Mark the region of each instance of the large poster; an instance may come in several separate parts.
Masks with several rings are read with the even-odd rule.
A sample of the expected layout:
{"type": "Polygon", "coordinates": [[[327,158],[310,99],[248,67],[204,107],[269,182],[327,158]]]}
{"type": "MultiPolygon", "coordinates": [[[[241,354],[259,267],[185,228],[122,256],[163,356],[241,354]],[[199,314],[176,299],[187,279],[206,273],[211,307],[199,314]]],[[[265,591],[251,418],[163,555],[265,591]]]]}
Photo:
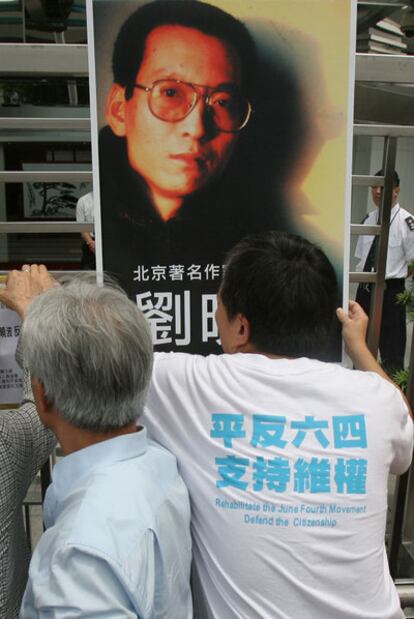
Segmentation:
{"type": "MultiPolygon", "coordinates": [[[[219,351],[215,321],[216,294],[226,252],[246,234],[276,228],[302,234],[321,245],[335,265],[341,290],[346,280],[349,212],[355,4],[352,0],[214,0],[208,3],[191,0],[154,0],[150,2],[123,0],[89,0],[88,11],[94,171],[97,203],[98,269],[113,274],[149,318],[156,349],[206,353],[219,351]]],[[[339,356],[340,343],[337,336],[331,356],[339,356]]]]}

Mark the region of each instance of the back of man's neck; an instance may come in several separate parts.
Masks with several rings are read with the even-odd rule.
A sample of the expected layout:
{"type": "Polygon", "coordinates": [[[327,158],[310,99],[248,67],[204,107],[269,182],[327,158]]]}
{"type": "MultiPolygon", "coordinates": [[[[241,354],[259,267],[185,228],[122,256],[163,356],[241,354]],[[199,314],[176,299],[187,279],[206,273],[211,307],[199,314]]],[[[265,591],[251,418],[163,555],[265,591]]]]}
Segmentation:
{"type": "Polygon", "coordinates": [[[262,351],[256,348],[252,343],[249,342],[240,348],[240,349],[233,351],[236,352],[254,354],[260,355],[272,359],[288,359],[289,357],[283,355],[279,355],[267,352],[262,351]]]}
{"type": "Polygon", "coordinates": [[[101,442],[109,440],[116,437],[137,432],[141,428],[137,428],[135,421],[125,427],[107,432],[95,432],[80,428],[78,428],[70,424],[64,424],[56,430],[56,435],[65,456],[75,452],[101,442]]]}

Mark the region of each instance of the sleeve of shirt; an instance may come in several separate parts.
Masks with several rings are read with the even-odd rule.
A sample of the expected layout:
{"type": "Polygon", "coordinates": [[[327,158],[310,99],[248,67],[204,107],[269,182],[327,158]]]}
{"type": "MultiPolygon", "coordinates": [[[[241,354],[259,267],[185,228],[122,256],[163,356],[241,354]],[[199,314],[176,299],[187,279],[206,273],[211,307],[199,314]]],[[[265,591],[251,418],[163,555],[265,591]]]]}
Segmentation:
{"type": "Polygon", "coordinates": [[[86,222],[85,209],[83,203],[83,197],[82,197],[77,201],[76,210],[76,221],[78,222],[82,222],[82,223],[86,222]]]}
{"type": "Polygon", "coordinates": [[[86,198],[88,203],[86,209],[87,213],[85,215],[86,218],[88,223],[94,223],[94,205],[93,194],[91,193],[87,194],[86,198]]]}
{"type": "MultiPolygon", "coordinates": [[[[0,413],[0,459],[1,473],[0,496],[0,513],[1,521],[4,522],[11,510],[15,510],[17,501],[22,501],[32,480],[41,466],[47,459],[56,443],[56,439],[52,432],[43,425],[38,416],[31,387],[30,374],[24,370],[24,380],[23,401],[18,409],[6,410],[0,413]]],[[[21,359],[21,348],[19,343],[15,359],[20,363],[21,359]]]]}
{"type": "Polygon", "coordinates": [[[393,406],[394,414],[392,421],[393,427],[393,433],[391,439],[393,450],[393,458],[390,467],[390,472],[399,475],[405,472],[411,464],[413,452],[413,440],[414,428],[413,421],[409,413],[406,405],[399,390],[395,388],[395,405],[393,406]]]}
{"type": "Polygon", "coordinates": [[[175,353],[154,353],[154,362],[150,385],[147,395],[145,408],[143,413],[138,422],[142,422],[147,429],[150,437],[160,442],[165,445],[165,436],[169,433],[161,418],[166,420],[166,425],[169,425],[168,419],[170,415],[174,415],[171,391],[168,386],[168,377],[173,370],[175,353]]]}
{"type": "MultiPolygon", "coordinates": [[[[23,399],[19,409],[12,411],[18,433],[16,439],[23,435],[29,442],[31,457],[30,465],[31,473],[34,476],[50,455],[57,442],[54,434],[44,426],[39,417],[37,412],[31,385],[31,376],[27,369],[23,367],[23,399]]],[[[16,359],[21,368],[23,365],[23,358],[21,346],[21,340],[19,340],[16,352],[16,359]]]]}
{"type": "Polygon", "coordinates": [[[183,353],[155,353],[152,377],[147,397],[144,413],[139,419],[147,429],[150,437],[168,448],[171,448],[171,436],[175,436],[178,427],[185,428],[188,409],[189,392],[194,390],[193,368],[197,355],[191,355],[183,353]]]}
{"type": "Polygon", "coordinates": [[[110,561],[91,552],[86,548],[66,544],[52,556],[44,554],[39,562],[36,551],[30,568],[28,585],[24,597],[21,609],[20,619],[33,619],[43,617],[53,617],[53,619],[79,619],[79,617],[98,618],[109,617],[113,619],[137,619],[141,615],[133,606],[119,576],[118,565],[112,565],[110,561]]]}
{"type": "Polygon", "coordinates": [[[405,220],[403,224],[405,228],[403,236],[402,241],[404,252],[406,258],[407,264],[414,260],[414,231],[410,229],[407,225],[405,220]]]}
{"type": "MultiPolygon", "coordinates": [[[[43,426],[37,414],[34,402],[29,374],[25,371],[24,382],[24,400],[18,409],[0,411],[0,560],[0,575],[2,579],[0,586],[0,616],[2,616],[1,609],[9,593],[6,589],[8,580],[2,576],[11,568],[8,553],[10,524],[14,521],[16,509],[20,509],[28,488],[40,467],[44,463],[51,452],[56,442],[54,435],[43,426]]],[[[18,346],[17,361],[22,354],[18,346]]]]}
{"type": "Polygon", "coordinates": [[[361,235],[360,235],[357,242],[354,255],[357,259],[361,260],[362,256],[362,239],[361,235]]]}
{"type": "MultiPolygon", "coordinates": [[[[354,257],[361,261],[363,258],[365,262],[366,254],[364,257],[364,248],[366,241],[369,242],[371,238],[373,240],[374,237],[369,235],[359,235],[358,238],[355,250],[354,257]]],[[[360,223],[362,224],[371,225],[371,219],[370,214],[367,214],[360,223]]],[[[364,266],[362,264],[360,271],[364,266]]]]}

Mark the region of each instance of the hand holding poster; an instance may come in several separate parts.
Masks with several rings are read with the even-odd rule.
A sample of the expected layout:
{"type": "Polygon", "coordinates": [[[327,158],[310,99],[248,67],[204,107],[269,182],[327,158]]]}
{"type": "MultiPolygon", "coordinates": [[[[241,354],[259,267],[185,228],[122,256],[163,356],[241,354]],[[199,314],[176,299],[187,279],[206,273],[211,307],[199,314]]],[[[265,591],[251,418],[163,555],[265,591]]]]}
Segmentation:
{"type": "Polygon", "coordinates": [[[216,294],[226,252],[246,234],[271,229],[298,232],[320,243],[335,265],[341,285],[343,277],[345,207],[349,192],[345,179],[349,168],[349,136],[346,131],[351,99],[351,27],[354,4],[348,1],[265,0],[251,4],[219,0],[209,3],[192,0],[156,0],[152,2],[91,0],[89,7],[91,71],[95,177],[99,180],[97,233],[102,242],[97,264],[116,277],[150,320],[155,348],[200,352],[219,352],[214,314],[216,294]]]}

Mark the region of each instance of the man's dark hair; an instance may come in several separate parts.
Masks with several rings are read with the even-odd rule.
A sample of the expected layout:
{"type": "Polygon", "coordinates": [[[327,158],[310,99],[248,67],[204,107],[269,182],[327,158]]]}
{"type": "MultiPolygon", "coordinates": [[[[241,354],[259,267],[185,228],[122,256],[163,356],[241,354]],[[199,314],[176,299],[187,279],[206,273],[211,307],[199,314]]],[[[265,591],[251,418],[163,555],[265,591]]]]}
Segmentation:
{"type": "Polygon", "coordinates": [[[299,236],[282,232],[269,231],[259,234],[250,235],[238,243],[227,255],[224,275],[220,289],[220,295],[230,320],[240,313],[248,319],[250,326],[250,341],[259,352],[296,358],[302,356],[319,358],[327,347],[337,304],[337,278],[333,267],[321,249],[299,236]]]}
{"type": "MultiPolygon", "coordinates": [[[[400,185],[400,178],[396,170],[394,170],[393,175],[393,187],[399,187],[400,185]]],[[[375,176],[384,176],[384,170],[382,169],[375,173],[375,176]]]]}
{"type": "Polygon", "coordinates": [[[244,24],[225,11],[206,3],[196,0],[155,0],[145,4],[132,13],[122,26],[115,41],[113,56],[113,68],[114,82],[126,88],[125,95],[128,100],[132,96],[134,83],[145,53],[145,46],[148,35],[156,28],[163,25],[178,25],[196,29],[207,35],[213,36],[230,45],[237,53],[241,62],[242,74],[242,87],[244,94],[252,100],[252,85],[254,78],[256,59],[255,46],[252,38],[244,24]]]}

